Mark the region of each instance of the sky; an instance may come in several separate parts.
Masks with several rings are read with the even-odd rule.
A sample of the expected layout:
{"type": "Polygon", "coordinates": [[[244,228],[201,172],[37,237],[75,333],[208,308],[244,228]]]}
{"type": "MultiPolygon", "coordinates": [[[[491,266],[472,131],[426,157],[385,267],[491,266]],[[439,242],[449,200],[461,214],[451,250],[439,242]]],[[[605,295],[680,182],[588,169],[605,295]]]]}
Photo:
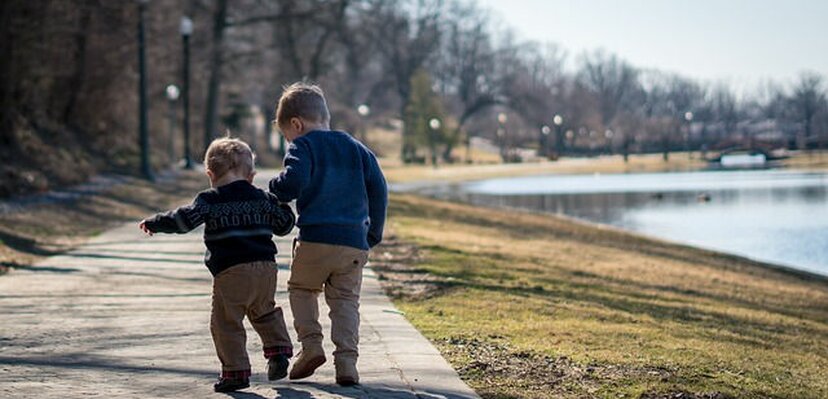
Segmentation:
{"type": "Polygon", "coordinates": [[[568,51],[570,61],[575,61],[582,52],[601,48],[619,55],[637,67],[658,69],[705,81],[726,83],[743,92],[756,90],[768,78],[780,83],[792,83],[801,71],[808,70],[828,75],[828,0],[476,0],[482,8],[489,9],[494,20],[516,32],[520,38],[544,42],[556,42],[568,51]]]}

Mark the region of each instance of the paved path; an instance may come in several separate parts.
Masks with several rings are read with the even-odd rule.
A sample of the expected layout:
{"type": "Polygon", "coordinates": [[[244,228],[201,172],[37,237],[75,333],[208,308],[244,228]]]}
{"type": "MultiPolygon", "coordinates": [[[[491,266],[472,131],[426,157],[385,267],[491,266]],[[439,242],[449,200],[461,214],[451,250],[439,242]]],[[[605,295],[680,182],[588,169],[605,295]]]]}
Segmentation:
{"type": "MultiPolygon", "coordinates": [[[[182,398],[226,397],[211,391],[219,367],[208,329],[211,277],[202,262],[203,248],[199,231],[184,235],[159,235],[149,238],[142,236],[135,225],[129,224],[105,233],[72,252],[47,259],[28,269],[17,269],[0,279],[0,398],[72,398],[76,397],[137,398],[175,397],[182,398]]],[[[369,268],[365,274],[362,296],[362,322],[359,366],[363,385],[349,388],[335,386],[331,358],[315,375],[301,382],[267,382],[264,373],[266,362],[261,356],[259,339],[248,324],[248,347],[254,373],[250,389],[229,395],[238,398],[477,398],[459,378],[435,348],[415,330],[382,293],[375,275],[369,268]]],[[[289,327],[292,321],[285,290],[289,259],[281,254],[277,303],[284,307],[289,327]]],[[[281,253],[289,254],[290,242],[289,238],[276,241],[281,253]]],[[[322,315],[328,314],[322,300],[322,315]]]]}

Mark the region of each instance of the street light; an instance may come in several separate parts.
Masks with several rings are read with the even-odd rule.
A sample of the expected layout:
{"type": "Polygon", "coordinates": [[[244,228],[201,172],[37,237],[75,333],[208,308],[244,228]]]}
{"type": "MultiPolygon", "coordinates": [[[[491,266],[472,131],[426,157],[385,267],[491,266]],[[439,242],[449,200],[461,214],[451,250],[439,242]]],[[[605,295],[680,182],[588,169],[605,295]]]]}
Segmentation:
{"type": "Polygon", "coordinates": [[[544,157],[548,156],[547,146],[548,142],[548,137],[551,132],[550,126],[543,125],[540,130],[541,133],[539,147],[539,156],[544,157]]]}
{"type": "Polygon", "coordinates": [[[437,163],[436,146],[436,135],[441,126],[441,121],[437,118],[432,118],[429,120],[430,134],[431,132],[430,139],[431,159],[433,167],[436,167],[437,163]]]}
{"type": "Polygon", "coordinates": [[[190,117],[189,98],[190,76],[190,62],[189,39],[193,31],[193,22],[188,16],[182,16],[180,23],[180,33],[182,37],[183,64],[182,71],[182,78],[183,92],[182,100],[184,111],[183,125],[184,141],[184,166],[187,170],[192,168],[192,162],[190,156],[190,117]]]}
{"type": "Polygon", "coordinates": [[[169,100],[175,101],[179,98],[180,92],[179,88],[173,84],[171,84],[166,87],[165,92],[169,100]]]}
{"type": "Polygon", "coordinates": [[[436,131],[437,130],[441,127],[441,123],[439,119],[435,118],[433,118],[429,120],[429,125],[431,129],[436,131]]]}
{"type": "Polygon", "coordinates": [[[508,116],[502,112],[497,115],[497,119],[499,126],[496,132],[500,147],[500,154],[503,161],[505,162],[507,161],[506,157],[505,140],[505,124],[508,120],[508,116]]]}
{"type": "Polygon", "coordinates": [[[607,153],[611,155],[612,153],[612,140],[614,136],[614,132],[612,130],[608,129],[605,132],[604,137],[606,138],[607,152],[607,153]]]}
{"type": "Polygon", "coordinates": [[[146,56],[145,47],[145,22],[146,6],[149,0],[138,0],[138,8],[139,14],[137,30],[138,52],[139,85],[138,89],[139,93],[139,145],[141,153],[141,171],[145,178],[149,180],[153,180],[153,176],[150,164],[149,155],[148,113],[147,88],[146,56]]]}
{"type": "Polygon", "coordinates": [[[684,113],[684,118],[687,123],[686,130],[684,134],[685,150],[688,154],[688,158],[691,159],[693,158],[692,152],[690,150],[689,142],[689,138],[691,131],[692,122],[694,115],[690,110],[684,113]]]}
{"type": "Polygon", "coordinates": [[[557,113],[553,118],[553,123],[556,128],[556,135],[555,139],[556,155],[557,157],[561,157],[564,152],[564,143],[562,130],[563,128],[563,117],[557,113]]]}
{"type": "Polygon", "coordinates": [[[364,141],[366,133],[365,123],[365,119],[370,115],[370,107],[366,104],[360,104],[357,108],[357,112],[361,119],[361,125],[359,130],[359,134],[364,141]]]}
{"type": "Polygon", "coordinates": [[[179,88],[173,84],[171,84],[166,87],[165,91],[169,106],[169,111],[168,115],[169,123],[169,155],[172,162],[175,158],[175,143],[174,145],[175,121],[176,117],[175,112],[175,106],[180,94],[179,88]]]}

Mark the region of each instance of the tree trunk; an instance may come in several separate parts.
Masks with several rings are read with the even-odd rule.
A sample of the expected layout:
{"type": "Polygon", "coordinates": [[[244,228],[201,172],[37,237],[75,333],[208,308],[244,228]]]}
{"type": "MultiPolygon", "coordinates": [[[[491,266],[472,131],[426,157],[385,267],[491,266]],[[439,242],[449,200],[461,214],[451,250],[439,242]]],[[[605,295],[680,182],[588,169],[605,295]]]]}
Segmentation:
{"type": "Polygon", "coordinates": [[[76,46],[74,54],[74,65],[73,72],[68,85],[68,92],[69,98],[63,111],[62,118],[63,121],[71,124],[70,119],[75,109],[77,102],[78,95],[83,85],[86,67],[86,47],[92,6],[88,0],[81,5],[79,27],[75,37],[76,46]]]}
{"type": "Polygon", "coordinates": [[[453,150],[455,146],[459,141],[461,130],[462,125],[458,125],[453,131],[451,137],[447,140],[445,148],[442,154],[442,159],[447,163],[452,163],[453,161],[451,155],[453,150]]]}
{"type": "Polygon", "coordinates": [[[4,146],[10,144],[7,140],[12,137],[11,133],[13,101],[13,94],[16,80],[13,74],[15,61],[13,45],[12,18],[14,1],[4,1],[0,3],[0,57],[3,61],[0,64],[0,133],[0,141],[4,146]]]}
{"type": "Polygon", "coordinates": [[[221,72],[223,61],[223,42],[224,32],[227,25],[227,0],[216,0],[216,9],[214,14],[213,29],[213,45],[210,63],[210,76],[208,86],[208,94],[205,117],[204,146],[205,152],[214,136],[217,123],[218,107],[218,99],[220,92],[221,72]]]}
{"type": "Polygon", "coordinates": [[[627,133],[623,133],[622,147],[623,155],[623,159],[625,163],[628,163],[629,159],[629,149],[630,141],[628,136],[627,133]]]}

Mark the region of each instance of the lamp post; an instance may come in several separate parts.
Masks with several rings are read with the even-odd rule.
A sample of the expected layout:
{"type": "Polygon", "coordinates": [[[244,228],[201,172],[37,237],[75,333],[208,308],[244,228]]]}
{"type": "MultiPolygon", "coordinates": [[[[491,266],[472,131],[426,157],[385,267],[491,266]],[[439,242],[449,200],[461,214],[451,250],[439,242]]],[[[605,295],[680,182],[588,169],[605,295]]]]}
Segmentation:
{"type": "Polygon", "coordinates": [[[544,157],[549,157],[548,148],[548,137],[551,132],[551,128],[547,125],[543,125],[540,130],[541,134],[540,136],[539,151],[539,156],[544,157]]]}
{"type": "Polygon", "coordinates": [[[508,116],[502,112],[497,115],[498,127],[497,132],[496,132],[500,148],[500,154],[503,161],[506,162],[507,158],[505,140],[506,133],[505,130],[505,125],[508,120],[508,116]]]}
{"type": "Polygon", "coordinates": [[[467,129],[464,136],[465,146],[465,163],[470,164],[472,163],[471,152],[471,131],[467,129]]]}
{"type": "Polygon", "coordinates": [[[612,141],[614,136],[614,132],[612,130],[608,129],[605,132],[604,136],[606,140],[606,144],[607,150],[608,155],[612,155],[612,141]]]}
{"type": "Polygon", "coordinates": [[[687,123],[686,130],[684,134],[684,138],[685,150],[687,151],[689,159],[694,159],[689,145],[689,138],[691,131],[692,121],[694,117],[693,113],[690,110],[684,113],[684,118],[687,123]]]}
{"type": "Polygon", "coordinates": [[[359,131],[360,139],[365,140],[365,136],[367,135],[366,126],[365,127],[367,117],[370,115],[370,107],[366,104],[360,104],[357,108],[357,112],[360,118],[361,125],[359,131]]]}
{"type": "Polygon", "coordinates": [[[138,0],[138,5],[139,17],[137,29],[138,41],[138,58],[139,80],[138,95],[139,93],[139,144],[141,155],[141,171],[144,177],[149,180],[153,180],[153,176],[150,164],[149,155],[148,113],[146,65],[145,42],[145,22],[146,6],[149,0],[138,0]]]}
{"type": "Polygon", "coordinates": [[[436,139],[438,130],[441,128],[441,121],[437,118],[432,118],[429,120],[430,134],[430,141],[429,139],[431,154],[431,158],[432,166],[436,168],[437,163],[436,139]]]}
{"type": "Polygon", "coordinates": [[[190,117],[189,98],[190,76],[190,61],[189,38],[193,30],[193,25],[192,21],[189,17],[185,16],[181,18],[180,27],[180,33],[182,37],[183,64],[182,71],[182,100],[184,111],[183,123],[184,143],[184,166],[187,170],[192,168],[192,163],[190,155],[190,117]]]}
{"type": "Polygon", "coordinates": [[[557,114],[553,118],[553,123],[556,129],[556,138],[555,136],[556,144],[556,158],[563,156],[564,151],[563,118],[561,115],[557,114]]]}
{"type": "Polygon", "coordinates": [[[175,84],[171,84],[166,87],[165,91],[169,107],[168,113],[169,127],[169,156],[171,161],[174,162],[175,158],[175,143],[174,145],[175,125],[176,121],[175,108],[176,102],[180,94],[179,88],[175,84]]]}

